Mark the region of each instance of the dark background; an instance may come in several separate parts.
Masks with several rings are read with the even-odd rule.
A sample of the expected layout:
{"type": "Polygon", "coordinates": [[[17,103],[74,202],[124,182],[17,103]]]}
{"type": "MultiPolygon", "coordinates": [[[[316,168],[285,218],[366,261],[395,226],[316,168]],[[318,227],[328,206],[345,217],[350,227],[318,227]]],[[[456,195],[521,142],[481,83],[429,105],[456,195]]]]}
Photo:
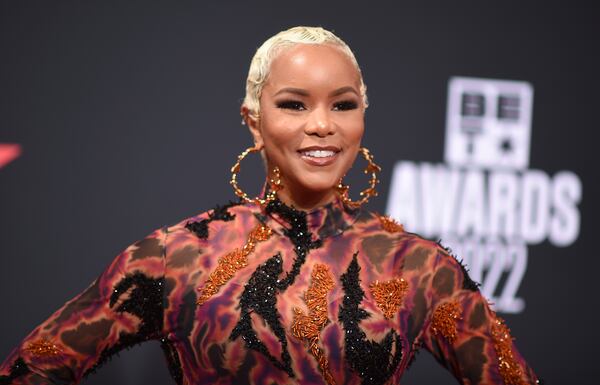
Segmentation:
{"type": "MultiPolygon", "coordinates": [[[[237,154],[252,143],[246,128],[240,125],[239,108],[250,58],[260,43],[273,34],[294,25],[319,25],[335,31],[352,47],[363,70],[371,106],[367,110],[365,142],[383,168],[380,197],[369,203],[371,209],[384,212],[392,166],[401,159],[442,163],[447,83],[452,75],[529,81],[535,89],[530,167],[552,174],[569,169],[580,177],[583,187],[580,236],[573,245],[560,249],[546,242],[529,248],[529,269],[518,294],[528,300],[525,313],[505,316],[525,358],[548,383],[595,384],[599,337],[598,292],[598,256],[593,222],[598,213],[597,148],[595,141],[599,115],[600,13],[593,6],[571,1],[557,5],[519,1],[360,2],[344,1],[185,2],[149,1],[21,1],[0,2],[0,142],[22,144],[23,155],[0,170],[0,301],[0,361],[28,333],[68,299],[87,286],[123,248],[162,225],[170,224],[233,198],[228,171],[237,154]]],[[[85,384],[172,384],[157,343],[149,343],[121,354],[85,384]]],[[[404,384],[456,383],[425,351],[404,378],[404,384]]],[[[246,189],[257,191],[262,177],[257,159],[242,180],[246,189]]]]}

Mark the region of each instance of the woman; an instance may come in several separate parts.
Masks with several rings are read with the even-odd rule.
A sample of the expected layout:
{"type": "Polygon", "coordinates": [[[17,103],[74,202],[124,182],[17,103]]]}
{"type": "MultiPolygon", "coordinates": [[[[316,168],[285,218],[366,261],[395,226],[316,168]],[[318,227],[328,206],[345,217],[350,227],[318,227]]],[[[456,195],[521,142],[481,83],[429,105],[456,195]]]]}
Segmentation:
{"type": "Polygon", "coordinates": [[[367,98],[360,69],[350,48],[331,32],[318,28],[298,27],[279,33],[265,42],[257,51],[251,63],[241,114],[253,137],[255,145],[241,154],[233,169],[232,184],[240,200],[159,229],[124,250],[90,287],[63,307],[30,334],[2,365],[0,384],[76,383],[121,349],[151,339],[160,340],[174,380],[180,384],[397,384],[419,348],[428,350],[463,383],[531,384],[538,380],[515,348],[506,325],[491,309],[463,267],[439,245],[407,232],[392,219],[369,212],[360,205],[373,195],[378,169],[367,149],[360,149],[367,98]],[[236,182],[241,160],[249,153],[261,151],[269,175],[260,198],[250,199],[236,182]],[[360,202],[353,202],[341,181],[359,153],[367,158],[370,182],[360,202]]]}

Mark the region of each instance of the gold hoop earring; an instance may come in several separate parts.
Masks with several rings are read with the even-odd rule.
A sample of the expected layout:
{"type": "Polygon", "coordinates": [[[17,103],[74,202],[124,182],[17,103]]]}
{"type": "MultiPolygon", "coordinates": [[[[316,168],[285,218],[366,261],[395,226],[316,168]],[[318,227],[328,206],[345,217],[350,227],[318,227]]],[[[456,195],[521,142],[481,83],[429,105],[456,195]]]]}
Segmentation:
{"type": "Polygon", "coordinates": [[[280,171],[278,167],[274,167],[272,171],[273,177],[269,179],[270,189],[264,198],[258,197],[251,199],[239,186],[237,182],[237,175],[241,169],[240,163],[249,153],[258,152],[262,149],[256,146],[254,147],[250,147],[243,151],[238,157],[236,162],[231,169],[231,174],[232,172],[230,183],[234,190],[235,195],[239,197],[245,203],[255,203],[259,205],[265,205],[276,198],[277,191],[283,188],[280,177],[280,171]]]}
{"type": "Polygon", "coordinates": [[[367,202],[371,196],[377,196],[378,194],[375,188],[376,185],[379,181],[376,175],[381,171],[381,167],[374,163],[372,155],[367,148],[361,147],[359,151],[368,163],[367,167],[364,169],[364,173],[367,174],[371,173],[371,177],[369,181],[369,187],[360,192],[361,199],[357,201],[352,201],[348,194],[349,186],[344,185],[341,178],[336,188],[340,195],[343,202],[352,207],[357,207],[367,202]]]}

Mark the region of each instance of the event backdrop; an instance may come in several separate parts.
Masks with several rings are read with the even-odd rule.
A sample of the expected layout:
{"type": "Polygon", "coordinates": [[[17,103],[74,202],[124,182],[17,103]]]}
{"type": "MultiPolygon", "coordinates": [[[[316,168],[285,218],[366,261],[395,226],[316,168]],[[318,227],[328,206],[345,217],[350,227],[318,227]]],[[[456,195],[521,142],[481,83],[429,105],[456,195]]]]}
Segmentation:
{"type": "MultiPolygon", "coordinates": [[[[1,361],[28,332],[70,298],[87,286],[122,249],[154,230],[233,199],[228,172],[238,153],[252,143],[246,128],[240,125],[239,109],[249,60],[260,43],[278,31],[294,25],[319,25],[334,30],[353,47],[364,74],[370,100],[364,142],[383,169],[378,198],[369,203],[370,209],[396,216],[408,229],[446,244],[466,262],[475,280],[509,325],[522,353],[540,376],[552,384],[595,384],[600,320],[597,307],[599,260],[593,222],[598,213],[597,136],[600,96],[597,10],[571,1],[558,6],[517,1],[392,2],[266,2],[3,1],[0,5],[0,234],[1,361]]],[[[84,383],[88,384],[172,384],[157,343],[148,343],[123,353],[84,383]]],[[[424,351],[405,377],[405,384],[450,384],[456,382],[424,351]]],[[[240,182],[256,193],[264,176],[257,158],[246,163],[240,182]]],[[[354,193],[364,184],[358,163],[350,178],[354,193]]]]}

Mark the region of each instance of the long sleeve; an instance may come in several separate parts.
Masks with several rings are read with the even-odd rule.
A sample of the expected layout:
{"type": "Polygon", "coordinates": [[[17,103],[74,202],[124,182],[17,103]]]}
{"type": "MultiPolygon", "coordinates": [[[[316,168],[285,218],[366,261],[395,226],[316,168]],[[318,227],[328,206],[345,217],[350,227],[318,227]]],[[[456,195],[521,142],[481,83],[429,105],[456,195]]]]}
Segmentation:
{"type": "Polygon", "coordinates": [[[0,384],[76,384],[86,375],[94,371],[112,355],[122,349],[147,340],[161,338],[164,334],[163,325],[164,303],[164,283],[167,228],[161,228],[128,247],[116,257],[103,273],[84,291],[68,302],[29,334],[12,352],[0,368],[0,384]]]}
{"type": "Polygon", "coordinates": [[[515,385],[540,383],[532,370],[518,351],[508,328],[502,319],[491,310],[487,301],[480,292],[461,264],[440,247],[437,253],[437,260],[431,282],[432,309],[430,321],[423,336],[424,347],[431,352],[440,363],[452,372],[461,384],[500,384],[515,385]]]}

